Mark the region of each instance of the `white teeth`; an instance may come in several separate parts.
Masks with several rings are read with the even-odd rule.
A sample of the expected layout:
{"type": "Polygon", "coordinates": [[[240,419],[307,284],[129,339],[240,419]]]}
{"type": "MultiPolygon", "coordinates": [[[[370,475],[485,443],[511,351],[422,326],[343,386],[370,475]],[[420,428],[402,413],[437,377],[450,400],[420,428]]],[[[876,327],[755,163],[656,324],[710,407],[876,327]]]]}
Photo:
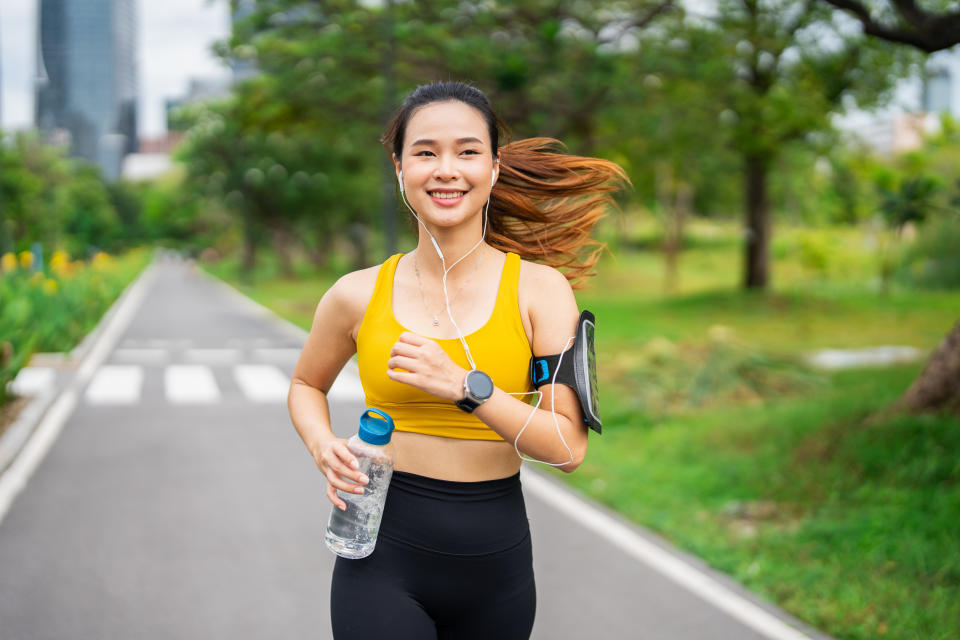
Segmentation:
{"type": "Polygon", "coordinates": [[[457,198],[463,196],[465,192],[430,192],[431,196],[441,199],[450,199],[457,198]]]}

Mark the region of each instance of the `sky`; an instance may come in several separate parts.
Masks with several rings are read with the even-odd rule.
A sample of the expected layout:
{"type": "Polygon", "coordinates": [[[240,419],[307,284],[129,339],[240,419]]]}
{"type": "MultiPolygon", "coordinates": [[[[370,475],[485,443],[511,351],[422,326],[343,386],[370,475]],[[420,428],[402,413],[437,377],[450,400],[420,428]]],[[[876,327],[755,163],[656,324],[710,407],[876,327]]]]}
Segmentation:
{"type": "MultiPolygon", "coordinates": [[[[140,99],[138,127],[141,137],[154,137],[165,132],[164,99],[183,96],[191,78],[229,77],[229,72],[209,51],[211,43],[230,34],[229,0],[136,0],[139,29],[138,35],[140,99]]],[[[36,71],[36,21],[38,0],[0,0],[0,81],[2,92],[2,128],[19,129],[32,127],[34,104],[33,78],[36,71]]]]}

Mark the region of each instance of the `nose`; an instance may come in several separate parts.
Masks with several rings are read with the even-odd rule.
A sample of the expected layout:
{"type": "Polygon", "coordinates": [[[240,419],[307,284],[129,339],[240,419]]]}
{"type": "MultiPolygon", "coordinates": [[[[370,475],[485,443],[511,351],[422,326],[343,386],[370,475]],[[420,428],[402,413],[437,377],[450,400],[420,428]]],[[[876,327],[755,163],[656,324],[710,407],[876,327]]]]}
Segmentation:
{"type": "Polygon", "coordinates": [[[455,158],[450,154],[445,153],[441,154],[435,170],[434,175],[437,179],[447,181],[455,179],[459,177],[459,172],[456,166],[455,158]]]}

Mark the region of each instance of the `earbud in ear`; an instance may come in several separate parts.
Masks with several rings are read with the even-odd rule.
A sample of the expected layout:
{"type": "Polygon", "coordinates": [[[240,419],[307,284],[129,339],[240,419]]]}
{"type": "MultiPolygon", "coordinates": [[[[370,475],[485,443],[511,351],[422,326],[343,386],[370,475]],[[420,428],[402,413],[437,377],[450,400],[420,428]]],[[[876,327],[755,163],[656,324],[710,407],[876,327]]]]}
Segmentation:
{"type": "Polygon", "coordinates": [[[402,170],[400,170],[398,176],[399,189],[401,193],[404,193],[403,176],[402,170]]]}

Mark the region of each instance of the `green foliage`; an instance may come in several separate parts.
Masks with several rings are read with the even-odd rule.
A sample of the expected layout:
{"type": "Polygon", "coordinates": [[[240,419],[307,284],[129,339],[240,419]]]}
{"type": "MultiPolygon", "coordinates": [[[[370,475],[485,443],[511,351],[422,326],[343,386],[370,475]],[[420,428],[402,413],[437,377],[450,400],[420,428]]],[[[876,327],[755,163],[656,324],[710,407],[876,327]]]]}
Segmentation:
{"type": "Polygon", "coordinates": [[[940,183],[934,176],[918,175],[911,177],[905,177],[898,185],[891,187],[884,184],[878,184],[882,199],[880,210],[891,227],[900,231],[904,225],[911,222],[918,223],[925,220],[933,207],[933,198],[941,187],[940,183]]]}
{"type": "Polygon", "coordinates": [[[960,289],[960,213],[954,213],[937,216],[930,220],[920,229],[916,242],[906,250],[897,276],[904,284],[934,289],[960,289]]]}
{"type": "Polygon", "coordinates": [[[619,352],[606,361],[608,375],[613,376],[616,386],[634,390],[626,404],[631,412],[642,412],[649,418],[720,404],[753,404],[781,396],[810,392],[823,384],[823,378],[795,358],[767,352],[737,339],[729,327],[717,325],[710,327],[707,340],[673,342],[663,337],[655,337],[638,348],[619,352]]]}
{"type": "Polygon", "coordinates": [[[115,250],[137,241],[136,203],[121,194],[121,188],[108,188],[96,168],[81,161],[64,157],[62,150],[42,144],[33,133],[20,133],[0,146],[0,251],[22,252],[37,242],[46,247],[61,247],[76,255],[88,255],[99,249],[115,250]],[[125,217],[118,216],[118,207],[122,208],[125,217]]]}
{"type": "Polygon", "coordinates": [[[147,264],[150,255],[144,250],[136,250],[116,259],[98,252],[89,263],[70,261],[65,252],[56,252],[45,265],[26,266],[11,254],[4,256],[3,269],[0,273],[0,406],[8,401],[7,385],[27,363],[33,352],[70,351],[87,334],[128,284],[147,264]]]}

